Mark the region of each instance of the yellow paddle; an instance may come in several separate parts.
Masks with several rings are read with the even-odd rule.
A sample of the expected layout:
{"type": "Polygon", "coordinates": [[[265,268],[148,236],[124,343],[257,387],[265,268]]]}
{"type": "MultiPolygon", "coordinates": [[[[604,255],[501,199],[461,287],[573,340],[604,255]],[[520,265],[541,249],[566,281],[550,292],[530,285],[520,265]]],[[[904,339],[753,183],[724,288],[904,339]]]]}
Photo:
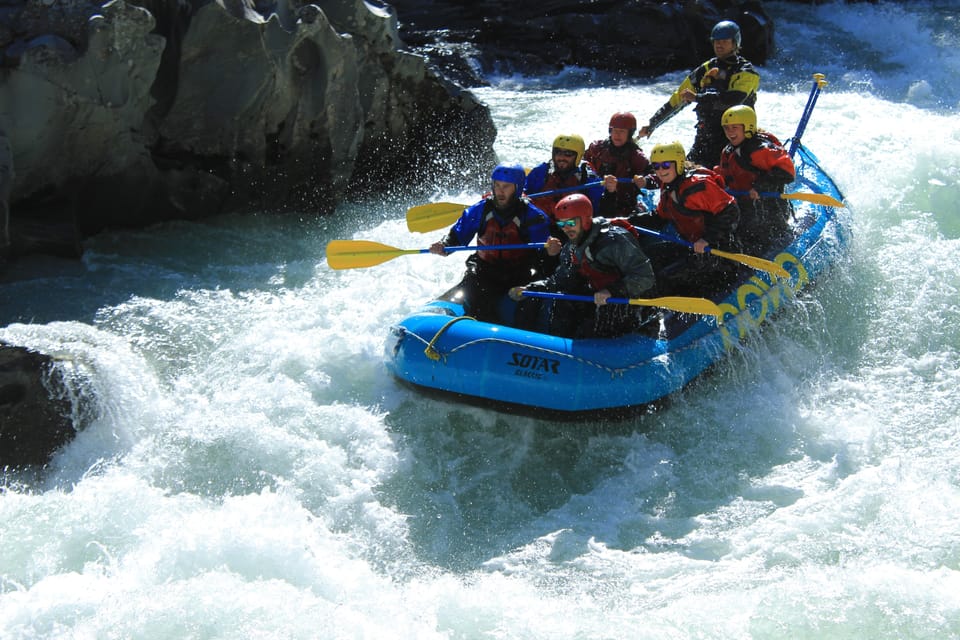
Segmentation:
{"type": "MultiPolygon", "coordinates": [[[[405,255],[429,253],[430,248],[418,249],[402,249],[371,241],[361,240],[331,240],[327,246],[326,253],[328,265],[335,270],[371,267],[388,261],[400,256],[405,255]]],[[[491,251],[539,249],[544,247],[544,243],[530,243],[528,244],[496,245],[487,247],[483,246],[451,246],[445,247],[445,252],[464,251],[470,250],[475,251],[493,250],[491,251]]]]}
{"type": "MultiPolygon", "coordinates": [[[[770,193],[769,197],[777,197],[787,200],[797,200],[808,201],[817,204],[834,207],[846,207],[844,203],[826,194],[802,193],[793,192],[795,193],[770,193]]],[[[760,193],[761,197],[768,197],[766,193],[760,193]]]]}
{"type": "MultiPolygon", "coordinates": [[[[464,209],[470,205],[446,202],[439,202],[415,206],[408,209],[406,216],[408,230],[412,232],[430,232],[450,226],[458,220],[464,209]]],[[[603,185],[602,181],[593,181],[582,184],[535,193],[525,194],[527,198],[535,198],[588,189],[603,185]]],[[[622,178],[619,182],[631,182],[630,178],[622,178]]]]}
{"type": "Polygon", "coordinates": [[[406,216],[408,231],[424,233],[442,229],[450,226],[458,220],[466,206],[462,204],[445,202],[439,202],[415,206],[408,209],[406,216]]]}
{"type": "MultiPolygon", "coordinates": [[[[722,322],[723,313],[717,304],[707,299],[689,297],[669,296],[648,299],[638,298],[622,298],[612,297],[607,299],[607,303],[620,304],[627,304],[639,306],[651,306],[673,310],[678,312],[702,315],[709,315],[715,317],[718,323],[722,322]]],[[[593,296],[544,292],[524,290],[521,295],[528,297],[555,299],[587,302],[594,303],[593,296]]]]}
{"type": "MultiPolygon", "coordinates": [[[[836,207],[846,207],[844,203],[826,194],[804,193],[795,192],[791,193],[765,192],[759,192],[760,197],[767,198],[778,198],[788,200],[797,200],[806,201],[822,205],[836,207]]],[[[748,191],[728,190],[726,191],[731,195],[740,197],[748,195],[748,191]]]]}
{"type": "Polygon", "coordinates": [[[724,258],[744,264],[758,270],[773,274],[773,275],[787,279],[791,277],[789,273],[781,266],[769,260],[757,257],[739,253],[731,253],[715,249],[711,247],[707,247],[706,252],[724,258]]]}
{"type": "MultiPolygon", "coordinates": [[[[711,247],[707,247],[706,252],[724,258],[739,262],[752,268],[773,274],[777,276],[789,279],[790,275],[783,267],[769,260],[744,254],[727,252],[715,249],[711,247]]],[[[694,244],[681,238],[641,227],[635,226],[634,228],[639,232],[664,240],[692,248],[694,244]]]]}

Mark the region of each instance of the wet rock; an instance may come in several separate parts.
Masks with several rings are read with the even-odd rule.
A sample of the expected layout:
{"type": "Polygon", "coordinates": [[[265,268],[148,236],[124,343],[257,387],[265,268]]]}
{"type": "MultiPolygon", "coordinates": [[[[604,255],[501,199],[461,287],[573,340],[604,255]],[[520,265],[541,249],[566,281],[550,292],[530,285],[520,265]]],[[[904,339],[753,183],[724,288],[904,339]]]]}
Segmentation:
{"type": "Polygon", "coordinates": [[[4,131],[0,128],[0,268],[4,263],[9,252],[10,242],[10,235],[9,198],[14,178],[13,157],[9,141],[4,131]]]}
{"type": "Polygon", "coordinates": [[[708,35],[715,23],[726,18],[735,21],[741,26],[744,56],[760,65],[774,52],[774,24],[759,0],[705,0],[698,2],[638,0],[597,0],[590,2],[570,0],[549,0],[533,3],[516,3],[493,0],[463,4],[449,0],[393,0],[401,24],[400,35],[413,49],[427,55],[450,76],[469,86],[484,85],[484,76],[493,73],[542,75],[572,66],[603,71],[622,77],[648,77],[675,70],[691,68],[713,55],[708,35]]]}
{"type": "Polygon", "coordinates": [[[395,15],[388,6],[362,0],[332,0],[319,6],[287,0],[271,3],[246,0],[112,0],[103,4],[82,0],[5,0],[1,14],[0,130],[6,134],[12,171],[4,180],[2,146],[0,152],[0,184],[5,188],[12,230],[29,229],[29,236],[0,236],[0,251],[28,251],[44,244],[36,229],[46,226],[64,254],[74,250],[78,240],[108,227],[143,226],[170,219],[189,219],[241,211],[331,212],[346,193],[369,182],[389,179],[399,183],[444,161],[443,173],[484,174],[492,163],[495,132],[488,110],[466,90],[438,76],[423,57],[401,50],[395,15]]]}
{"type": "Polygon", "coordinates": [[[20,467],[45,464],[52,454],[75,436],[75,429],[70,417],[71,409],[62,379],[51,357],[21,348],[0,343],[0,467],[20,467]]]}

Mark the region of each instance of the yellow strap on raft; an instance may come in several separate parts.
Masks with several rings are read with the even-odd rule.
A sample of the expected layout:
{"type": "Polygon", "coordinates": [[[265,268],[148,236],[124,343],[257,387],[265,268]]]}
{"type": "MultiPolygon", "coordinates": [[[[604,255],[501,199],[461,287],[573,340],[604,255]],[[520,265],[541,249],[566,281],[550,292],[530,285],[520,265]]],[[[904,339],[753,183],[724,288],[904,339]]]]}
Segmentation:
{"type": "Polygon", "coordinates": [[[440,361],[441,354],[434,348],[434,344],[447,329],[455,323],[464,320],[476,320],[476,318],[469,316],[459,316],[447,322],[433,337],[428,344],[424,351],[425,355],[430,359],[436,361],[440,361]]]}

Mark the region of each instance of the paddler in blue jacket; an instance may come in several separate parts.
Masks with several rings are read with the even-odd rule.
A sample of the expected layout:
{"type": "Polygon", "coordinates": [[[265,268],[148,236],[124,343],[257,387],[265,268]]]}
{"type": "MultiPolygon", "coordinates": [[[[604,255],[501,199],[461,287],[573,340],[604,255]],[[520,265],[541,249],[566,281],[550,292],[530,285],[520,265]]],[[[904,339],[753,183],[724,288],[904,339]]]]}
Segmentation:
{"type": "MultiPolygon", "coordinates": [[[[588,162],[584,161],[585,143],[582,137],[576,134],[560,134],[553,140],[551,159],[534,167],[526,177],[525,192],[529,194],[565,189],[592,182],[594,187],[586,188],[582,192],[590,198],[596,207],[604,191],[599,178],[588,162]]],[[[550,217],[552,223],[554,219],[554,208],[566,193],[560,193],[532,199],[533,203],[550,217]]],[[[553,234],[557,237],[563,236],[556,230],[553,234]]]]}
{"type": "MultiPolygon", "coordinates": [[[[467,246],[476,236],[478,245],[489,247],[514,244],[545,243],[550,236],[550,223],[546,214],[521,195],[527,175],[522,166],[500,164],[492,172],[492,193],[466,209],[444,238],[430,246],[430,253],[446,256],[445,246],[467,246]]],[[[556,261],[541,250],[483,250],[472,253],[466,260],[466,270],[460,285],[466,315],[488,322],[501,322],[498,311],[499,303],[511,286],[527,283],[546,274],[556,261]]]]}

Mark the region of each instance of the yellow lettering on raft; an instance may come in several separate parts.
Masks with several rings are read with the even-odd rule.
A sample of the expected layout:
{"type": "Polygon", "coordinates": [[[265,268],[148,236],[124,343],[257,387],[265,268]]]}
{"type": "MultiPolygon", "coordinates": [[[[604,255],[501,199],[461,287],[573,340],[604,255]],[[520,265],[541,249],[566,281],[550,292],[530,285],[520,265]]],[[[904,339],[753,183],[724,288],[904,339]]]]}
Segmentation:
{"type": "Polygon", "coordinates": [[[780,307],[782,300],[782,294],[788,291],[793,294],[799,291],[809,283],[809,276],[804,266],[799,259],[787,252],[782,252],[773,261],[794,275],[790,280],[777,280],[772,284],[755,275],[736,290],[736,305],[726,302],[719,305],[723,315],[723,323],[720,328],[726,348],[732,348],[735,339],[730,335],[728,327],[728,318],[735,318],[738,330],[738,339],[744,338],[750,330],[762,324],[768,315],[780,307]],[[753,300],[759,300],[760,304],[754,317],[753,300]]]}

